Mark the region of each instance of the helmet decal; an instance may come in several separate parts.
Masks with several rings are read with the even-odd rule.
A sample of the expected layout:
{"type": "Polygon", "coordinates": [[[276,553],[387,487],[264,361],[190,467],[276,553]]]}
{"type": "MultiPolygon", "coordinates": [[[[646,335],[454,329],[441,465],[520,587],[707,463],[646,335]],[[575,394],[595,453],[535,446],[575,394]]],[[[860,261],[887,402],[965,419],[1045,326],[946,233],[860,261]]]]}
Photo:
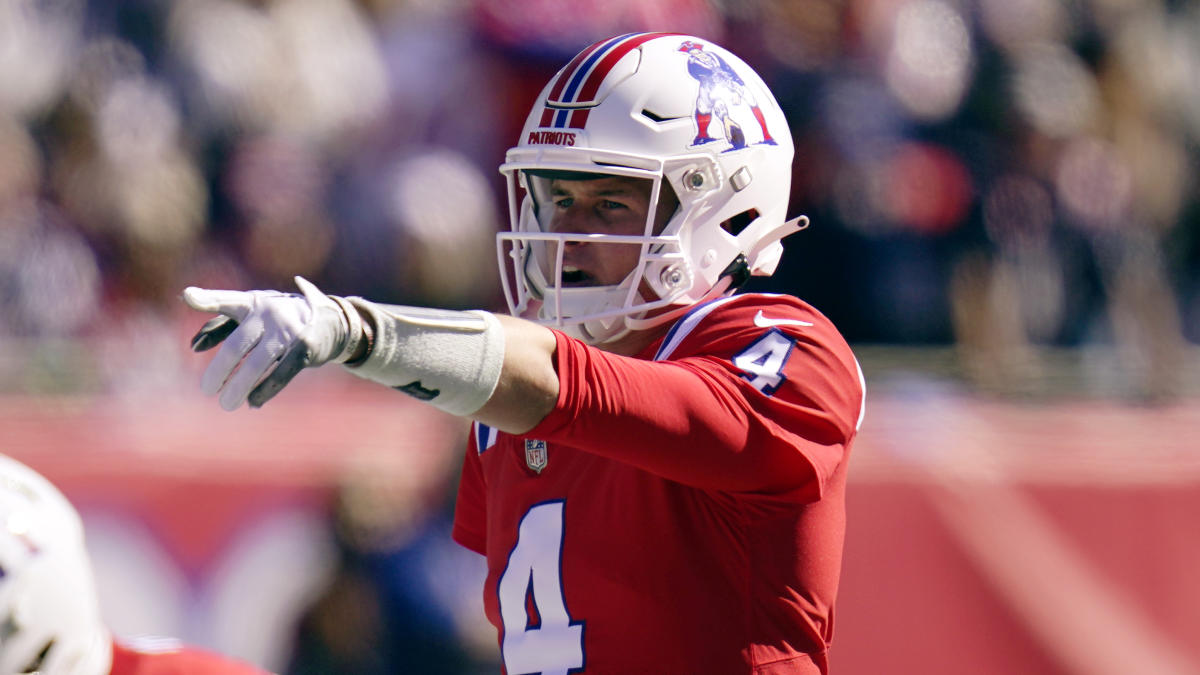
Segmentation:
{"type": "Polygon", "coordinates": [[[547,99],[541,118],[540,126],[546,128],[584,128],[588,117],[590,105],[601,84],[616,63],[628,53],[644,43],[659,37],[668,36],[672,33],[634,33],[620,36],[595,43],[582,51],[559,73],[547,99]]]}
{"type": "Polygon", "coordinates": [[[691,40],[685,40],[677,50],[687,54],[687,72],[699,82],[699,92],[696,101],[694,114],[697,131],[692,147],[720,140],[712,135],[714,127],[719,135],[731,144],[731,151],[748,146],[743,115],[747,109],[758,126],[762,138],[755,143],[776,145],[769,131],[763,114],[753,93],[730,65],[715,52],[704,50],[704,44],[691,40]],[[714,115],[718,123],[715,128],[712,123],[714,115]]]}

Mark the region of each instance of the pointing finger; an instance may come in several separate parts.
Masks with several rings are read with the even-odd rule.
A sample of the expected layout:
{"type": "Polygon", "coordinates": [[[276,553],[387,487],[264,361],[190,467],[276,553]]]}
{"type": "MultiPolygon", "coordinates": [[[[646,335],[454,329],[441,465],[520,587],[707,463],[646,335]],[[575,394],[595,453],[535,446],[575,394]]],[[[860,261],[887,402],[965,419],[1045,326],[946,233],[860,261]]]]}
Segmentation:
{"type": "Polygon", "coordinates": [[[200,311],[219,313],[232,317],[240,321],[244,319],[251,305],[251,294],[241,291],[219,290],[202,289],[197,287],[187,287],[183,292],[182,298],[187,305],[193,309],[200,311]]]}

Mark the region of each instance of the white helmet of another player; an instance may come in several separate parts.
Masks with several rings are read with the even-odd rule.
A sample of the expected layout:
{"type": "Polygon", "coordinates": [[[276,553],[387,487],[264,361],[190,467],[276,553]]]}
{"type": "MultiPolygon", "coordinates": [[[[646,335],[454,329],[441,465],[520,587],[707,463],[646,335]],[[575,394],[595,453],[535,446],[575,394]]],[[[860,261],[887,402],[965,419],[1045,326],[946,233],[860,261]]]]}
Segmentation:
{"type": "Polygon", "coordinates": [[[37,472],[11,458],[0,456],[0,673],[41,673],[45,675],[106,675],[111,661],[111,638],[102,621],[90,563],[84,544],[83,527],[77,512],[59,490],[37,472]]]}
{"type": "Polygon", "coordinates": [[[695,36],[642,32],[601,41],[582,51],[545,86],[527,119],[518,144],[509,150],[500,171],[508,178],[511,230],[497,236],[506,297],[513,314],[530,316],[597,345],[670,320],[694,304],[734,290],[750,275],[772,275],[782,252],[780,240],[808,223],[804,217],[786,221],[793,149],[790,129],[775,99],[758,75],[734,54],[695,36]],[[644,178],[651,182],[651,202],[644,230],[640,236],[550,232],[551,180],[599,174],[644,178]],[[562,250],[570,243],[641,245],[641,256],[634,270],[620,284],[601,286],[564,282],[562,250]],[[659,195],[669,199],[672,192],[679,206],[660,232],[654,229],[659,195]]]}

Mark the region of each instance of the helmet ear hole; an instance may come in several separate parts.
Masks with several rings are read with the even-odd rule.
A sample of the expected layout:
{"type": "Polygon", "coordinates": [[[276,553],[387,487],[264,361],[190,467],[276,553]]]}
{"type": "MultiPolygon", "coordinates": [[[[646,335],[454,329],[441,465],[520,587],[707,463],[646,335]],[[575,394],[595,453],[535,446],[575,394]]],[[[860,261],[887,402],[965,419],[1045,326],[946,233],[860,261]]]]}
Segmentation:
{"type": "Polygon", "coordinates": [[[54,640],[49,640],[34,658],[21,672],[23,674],[35,674],[41,672],[43,664],[46,660],[50,652],[54,645],[54,640]]]}
{"type": "Polygon", "coordinates": [[[732,236],[736,237],[752,223],[759,218],[760,213],[754,208],[741,212],[721,223],[721,228],[732,236]]]}
{"type": "Polygon", "coordinates": [[[751,276],[747,259],[745,255],[739,254],[722,272],[719,278],[730,277],[729,289],[736,289],[740,288],[748,281],[751,276]]]}

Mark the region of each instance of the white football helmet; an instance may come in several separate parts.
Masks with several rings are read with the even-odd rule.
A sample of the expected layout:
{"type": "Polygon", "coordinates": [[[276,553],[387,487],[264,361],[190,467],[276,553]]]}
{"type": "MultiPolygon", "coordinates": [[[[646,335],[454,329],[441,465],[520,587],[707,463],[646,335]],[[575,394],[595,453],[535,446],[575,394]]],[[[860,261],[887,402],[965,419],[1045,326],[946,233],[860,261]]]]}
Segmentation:
{"type": "Polygon", "coordinates": [[[13,459],[0,455],[0,674],[37,673],[44,675],[107,675],[111,665],[111,636],[103,623],[79,515],[63,494],[41,475],[13,459]]]}
{"type": "Polygon", "coordinates": [[[498,234],[498,250],[505,293],[511,312],[559,328],[590,343],[601,344],[675,318],[696,303],[734,291],[751,275],[772,275],[782,254],[781,239],[807,225],[807,217],[786,221],[793,152],[792,136],[780,107],[760,77],[737,56],[701,38],[667,33],[642,33],[615,37],[585,48],[545,86],[526,121],[518,145],[510,149],[500,170],[507,178],[511,231],[498,234]],[[652,180],[651,197],[645,229],[641,236],[550,232],[550,182],[552,178],[604,173],[652,180]],[[562,253],[566,242],[642,245],[639,263],[620,284],[609,286],[564,285],[562,253]],[[678,208],[660,232],[653,231],[659,196],[669,188],[678,200],[678,208]]]}

